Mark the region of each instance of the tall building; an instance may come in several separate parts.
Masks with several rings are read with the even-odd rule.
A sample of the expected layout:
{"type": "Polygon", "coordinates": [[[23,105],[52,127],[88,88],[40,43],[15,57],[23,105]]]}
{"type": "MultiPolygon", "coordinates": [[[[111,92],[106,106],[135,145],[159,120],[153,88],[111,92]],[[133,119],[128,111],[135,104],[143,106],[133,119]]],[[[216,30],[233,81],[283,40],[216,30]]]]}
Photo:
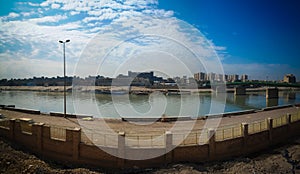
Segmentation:
{"type": "Polygon", "coordinates": [[[224,74],[216,74],[216,80],[220,82],[223,81],[225,81],[226,78],[224,74]]]}
{"type": "Polygon", "coordinates": [[[194,75],[194,79],[197,81],[200,81],[200,73],[195,73],[194,75]]]}
{"type": "Polygon", "coordinates": [[[244,82],[248,80],[248,75],[244,74],[241,76],[241,81],[244,82]]]}
{"type": "Polygon", "coordinates": [[[198,72],[200,73],[195,73],[194,75],[194,79],[197,81],[204,81],[205,80],[205,76],[206,74],[202,72],[198,72]]]}
{"type": "Polygon", "coordinates": [[[209,73],[206,75],[206,79],[204,80],[211,81],[215,81],[216,79],[216,73],[211,73],[213,72],[209,73]]]}
{"type": "Polygon", "coordinates": [[[224,77],[224,81],[228,81],[228,75],[225,74],[224,77]]]}
{"type": "Polygon", "coordinates": [[[283,82],[290,83],[296,83],[296,77],[292,74],[286,74],[284,77],[283,82]]]}
{"type": "Polygon", "coordinates": [[[187,76],[183,76],[182,81],[183,84],[186,84],[187,82],[187,76]]]}
{"type": "Polygon", "coordinates": [[[233,74],[235,75],[229,75],[228,77],[228,81],[233,82],[237,81],[238,79],[239,81],[239,75],[233,74]]]}

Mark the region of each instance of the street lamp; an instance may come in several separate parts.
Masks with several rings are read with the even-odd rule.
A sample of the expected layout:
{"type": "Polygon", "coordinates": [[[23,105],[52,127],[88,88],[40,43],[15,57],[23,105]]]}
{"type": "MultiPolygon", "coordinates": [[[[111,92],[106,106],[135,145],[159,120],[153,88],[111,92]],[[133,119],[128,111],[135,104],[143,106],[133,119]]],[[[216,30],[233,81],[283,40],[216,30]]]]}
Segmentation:
{"type": "Polygon", "coordinates": [[[63,44],[63,52],[64,66],[64,118],[66,118],[66,70],[65,55],[65,43],[70,42],[69,38],[68,40],[63,41],[59,40],[60,41],[58,42],[63,44]]]}

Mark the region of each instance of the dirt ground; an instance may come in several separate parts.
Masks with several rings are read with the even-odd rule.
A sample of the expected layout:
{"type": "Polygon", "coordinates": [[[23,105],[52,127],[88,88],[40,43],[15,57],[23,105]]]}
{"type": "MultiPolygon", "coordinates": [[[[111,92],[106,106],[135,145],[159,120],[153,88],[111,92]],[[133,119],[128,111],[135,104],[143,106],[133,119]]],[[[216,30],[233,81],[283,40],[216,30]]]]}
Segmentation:
{"type": "Polygon", "coordinates": [[[39,158],[34,155],[27,152],[19,146],[10,144],[10,143],[0,138],[0,173],[6,174],[25,173],[41,173],[76,174],[81,174],[112,173],[137,173],[160,174],[170,173],[171,174],[191,174],[218,173],[253,173],[257,174],[268,173],[300,173],[300,139],[292,141],[287,145],[275,148],[272,150],[267,151],[263,153],[255,154],[249,157],[243,157],[226,161],[194,164],[190,163],[184,164],[174,164],[160,168],[151,168],[140,170],[136,169],[119,171],[114,171],[102,169],[81,168],[77,168],[73,166],[64,166],[51,161],[39,158]]]}

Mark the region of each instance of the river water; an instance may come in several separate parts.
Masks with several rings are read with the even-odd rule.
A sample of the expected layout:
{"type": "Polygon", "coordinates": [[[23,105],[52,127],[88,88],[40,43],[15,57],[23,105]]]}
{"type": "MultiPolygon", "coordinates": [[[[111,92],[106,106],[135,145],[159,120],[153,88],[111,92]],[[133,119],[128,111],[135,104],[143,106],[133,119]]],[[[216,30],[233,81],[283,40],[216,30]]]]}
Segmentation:
{"type": "MultiPolygon", "coordinates": [[[[119,95],[113,96],[105,94],[83,93],[77,94],[67,93],[67,113],[72,113],[89,115],[93,115],[96,117],[116,118],[123,117],[159,117],[163,114],[171,116],[190,116],[194,117],[223,112],[229,112],[253,109],[260,109],[266,107],[281,105],[300,103],[300,92],[279,92],[279,98],[266,100],[265,96],[265,92],[250,92],[246,95],[240,96],[236,96],[232,93],[227,93],[224,101],[217,98],[215,94],[205,93],[201,93],[197,95],[176,95],[166,96],[159,94],[155,95],[119,95]]],[[[63,112],[63,93],[49,92],[19,91],[0,91],[0,104],[11,105],[15,105],[20,108],[26,108],[38,110],[45,113],[54,112],[63,112]]]]}

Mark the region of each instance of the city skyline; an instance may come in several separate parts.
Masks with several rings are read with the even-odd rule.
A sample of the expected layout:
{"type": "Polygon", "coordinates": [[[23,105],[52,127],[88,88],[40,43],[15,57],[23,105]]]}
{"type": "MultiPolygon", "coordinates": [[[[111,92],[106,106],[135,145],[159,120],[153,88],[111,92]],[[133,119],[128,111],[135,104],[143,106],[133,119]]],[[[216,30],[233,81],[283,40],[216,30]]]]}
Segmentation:
{"type": "MultiPolygon", "coordinates": [[[[277,80],[267,79],[262,80],[256,79],[251,79],[249,75],[247,74],[220,74],[212,72],[196,72],[191,76],[186,76],[186,75],[170,77],[163,76],[159,73],[151,71],[147,72],[146,71],[140,72],[130,70],[127,73],[123,74],[118,74],[118,75],[114,77],[106,76],[99,74],[93,76],[91,75],[83,77],[81,76],[66,76],[66,77],[69,81],[68,83],[71,84],[72,80],[70,81],[70,78],[81,79],[116,79],[129,78],[134,79],[135,77],[139,78],[140,77],[145,78],[143,77],[149,78],[150,76],[160,80],[163,81],[167,81],[170,79],[174,80],[179,79],[188,79],[192,78],[198,81],[204,82],[205,81],[216,81],[235,82],[239,81],[243,82],[250,81],[261,81],[280,82],[295,83],[299,83],[300,81],[296,79],[296,77],[292,74],[287,74],[283,75],[281,79],[277,80]]],[[[62,79],[65,77],[61,76],[32,76],[34,77],[24,78],[12,78],[8,79],[6,78],[0,79],[0,81],[4,81],[2,82],[13,80],[20,80],[45,79],[62,79]]]]}
{"type": "MultiPolygon", "coordinates": [[[[203,34],[199,39],[206,39],[213,50],[207,49],[207,45],[201,47],[207,52],[216,51],[225,74],[248,74],[250,79],[267,80],[281,80],[285,74],[293,74],[300,80],[300,56],[300,37],[299,28],[300,13],[298,10],[300,6],[298,2],[274,1],[243,1],[231,0],[227,2],[219,1],[176,1],[171,3],[167,1],[126,1],[122,2],[116,1],[89,1],[75,2],[58,0],[54,1],[41,1],[37,0],[24,2],[16,0],[1,3],[0,21],[1,25],[0,32],[2,38],[0,42],[0,78],[27,78],[35,76],[61,76],[63,71],[62,66],[62,47],[57,41],[63,39],[71,39],[70,43],[66,44],[67,70],[67,76],[73,76],[86,46],[100,33],[104,36],[111,36],[112,30],[114,40],[110,43],[118,43],[131,34],[143,33],[147,28],[155,26],[162,32],[168,31],[175,37],[194,44],[198,43],[188,38],[193,32],[180,27],[186,25],[180,21],[189,23],[203,34]]],[[[160,63],[167,64],[172,55],[152,53],[145,56],[147,61],[152,61],[151,56],[158,56],[156,64],[160,63]]],[[[141,66],[134,67],[133,71],[146,71],[153,70],[153,67],[149,66],[136,58],[136,64],[141,66]]],[[[179,64],[168,70],[170,76],[192,75],[179,70],[179,64]]],[[[95,63],[91,63],[91,67],[84,67],[85,74],[89,74],[87,69],[96,69],[95,63]]],[[[130,57],[131,53],[124,50],[117,50],[130,57]]],[[[142,42],[137,46],[143,46],[146,42],[142,42]]],[[[192,66],[191,72],[197,71],[192,66]]],[[[101,43],[98,47],[102,46],[108,43],[101,43]]],[[[210,52],[203,56],[209,57],[210,52]]],[[[103,74],[109,76],[114,73],[103,74]]],[[[200,71],[205,71],[200,66],[200,71]]],[[[205,72],[214,71],[209,69],[205,72]]]]}

